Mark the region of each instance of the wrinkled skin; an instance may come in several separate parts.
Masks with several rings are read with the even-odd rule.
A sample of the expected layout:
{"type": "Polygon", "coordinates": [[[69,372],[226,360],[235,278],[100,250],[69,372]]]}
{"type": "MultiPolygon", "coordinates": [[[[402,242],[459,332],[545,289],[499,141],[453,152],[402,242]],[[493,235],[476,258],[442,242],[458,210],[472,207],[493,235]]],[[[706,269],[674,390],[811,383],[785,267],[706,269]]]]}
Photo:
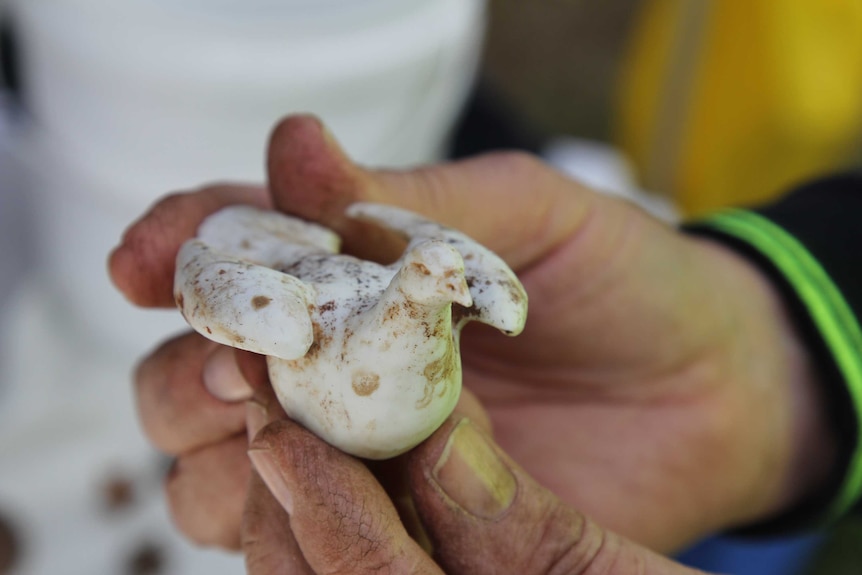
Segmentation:
{"type": "MultiPolygon", "coordinates": [[[[129,229],[109,262],[114,283],[134,304],[170,307],[173,261],[178,248],[206,215],[229,203],[245,203],[274,208],[327,225],[343,236],[347,252],[384,261],[398,253],[402,245],[387,233],[343,216],[344,207],[357,200],[392,203],[459,229],[496,252],[518,272],[532,304],[524,333],[511,341],[490,330],[467,329],[462,341],[465,393],[454,418],[467,417],[512,459],[518,487],[509,520],[488,525],[457,521],[431,497],[427,471],[441,450],[454,419],[414,453],[394,462],[394,476],[408,476],[418,515],[435,545],[435,559],[450,573],[495,572],[494,556],[485,571],[458,562],[457,537],[484,537],[502,549],[526,530],[545,527],[554,553],[529,572],[548,573],[574,548],[578,566],[562,572],[588,573],[611,564],[653,572],[682,569],[608,532],[613,531],[658,551],[668,552],[712,531],[753,522],[788,508],[821,484],[835,458],[808,362],[770,285],[747,263],[721,246],[674,231],[628,204],[596,194],[523,154],[505,153],[406,172],[370,171],[352,164],[314,118],[293,117],[278,126],[269,147],[269,189],[224,185],[165,198],[129,229]]],[[[268,454],[255,460],[271,488],[293,512],[290,523],[255,475],[250,478],[246,436],[283,417],[271,396],[259,358],[220,349],[190,333],[166,343],[140,364],[135,381],[143,427],[156,446],[179,457],[166,486],[177,524],[196,542],[246,550],[251,572],[342,572],[328,563],[339,537],[299,511],[296,495],[308,487],[295,468],[331,469],[344,480],[328,490],[342,501],[386,518],[367,538],[390,562],[424,559],[401,533],[406,528],[420,539],[408,506],[400,505],[402,481],[382,480],[401,509],[404,526],[384,506],[379,485],[356,460],[341,458],[289,422],[265,428],[256,446],[268,454]]],[[[438,567],[420,562],[425,573],[438,567]]]]}

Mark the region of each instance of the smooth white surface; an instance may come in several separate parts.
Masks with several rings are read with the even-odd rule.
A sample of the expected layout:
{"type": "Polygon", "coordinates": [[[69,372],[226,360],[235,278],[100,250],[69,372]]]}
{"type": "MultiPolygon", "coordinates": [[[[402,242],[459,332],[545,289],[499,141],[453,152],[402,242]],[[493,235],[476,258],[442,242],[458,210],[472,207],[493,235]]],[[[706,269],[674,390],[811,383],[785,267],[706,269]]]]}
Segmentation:
{"type": "Polygon", "coordinates": [[[680,216],[676,206],[666,198],[638,187],[634,166],[620,150],[602,142],[571,137],[559,137],[548,144],[542,154],[545,160],[560,171],[598,191],[624,198],[638,205],[660,219],[670,223],[676,223],[680,216]]]}
{"type": "Polygon", "coordinates": [[[479,54],[484,0],[415,0],[345,27],[338,11],[309,23],[296,11],[279,18],[216,18],[214,10],[199,15],[176,9],[143,9],[140,2],[110,4],[68,0],[41,1],[15,0],[12,4],[21,29],[23,64],[27,77],[29,105],[40,129],[79,164],[117,184],[110,198],[141,198],[219,178],[262,180],[263,154],[268,135],[276,120],[290,112],[312,112],[322,117],[355,159],[368,164],[407,165],[439,158],[447,133],[471,84],[479,54]]]}

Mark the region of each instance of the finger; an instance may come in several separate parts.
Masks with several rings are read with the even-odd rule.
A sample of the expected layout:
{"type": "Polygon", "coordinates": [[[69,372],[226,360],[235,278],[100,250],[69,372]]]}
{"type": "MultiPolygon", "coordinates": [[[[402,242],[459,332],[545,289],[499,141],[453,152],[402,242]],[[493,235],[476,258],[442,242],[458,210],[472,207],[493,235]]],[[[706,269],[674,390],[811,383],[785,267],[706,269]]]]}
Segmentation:
{"type": "MultiPolygon", "coordinates": [[[[323,442],[295,423],[286,420],[274,423],[263,429],[250,447],[249,456],[271,492],[290,516],[290,526],[306,560],[315,573],[420,573],[441,575],[441,571],[405,530],[391,501],[370,472],[362,463],[323,442]]],[[[261,553],[277,553],[278,549],[258,549],[261,553]]]]}
{"type": "Polygon", "coordinates": [[[219,547],[236,551],[240,546],[240,528],[246,491],[251,471],[247,455],[248,442],[244,434],[226,441],[203,448],[178,458],[166,480],[165,487],[170,511],[175,524],[183,534],[198,545],[219,547]]]}
{"type": "Polygon", "coordinates": [[[280,404],[269,379],[266,357],[255,353],[235,349],[235,357],[242,376],[252,390],[252,394],[246,402],[246,424],[248,438],[250,442],[263,427],[273,422],[286,419],[287,415],[280,404]]]}
{"type": "MultiPolygon", "coordinates": [[[[253,471],[248,490],[243,518],[242,537],[242,548],[245,556],[247,572],[252,575],[314,575],[303,556],[290,527],[289,516],[270,492],[257,473],[253,471]]],[[[269,380],[265,358],[256,354],[238,350],[237,357],[240,370],[254,391],[253,396],[247,403],[247,423],[249,440],[253,439],[261,429],[273,422],[286,419],[286,415],[278,402],[269,380]]]]}
{"type": "Polygon", "coordinates": [[[139,364],[134,377],[137,409],[143,430],[153,444],[166,453],[179,454],[225,439],[245,430],[246,411],[242,403],[228,403],[216,397],[207,387],[217,390],[224,395],[232,394],[235,398],[251,394],[251,389],[241,376],[232,357],[232,350],[217,345],[194,333],[188,333],[166,342],[139,364]]]}
{"type": "Polygon", "coordinates": [[[387,263],[398,258],[406,245],[402,237],[375,224],[347,218],[344,213],[347,206],[359,200],[369,200],[376,183],[371,173],[360,168],[349,159],[318,119],[312,116],[291,116],[277,125],[270,139],[268,158],[268,169],[270,189],[275,207],[285,213],[320,223],[336,231],[342,239],[342,250],[359,258],[387,263]]]}
{"type": "Polygon", "coordinates": [[[476,395],[469,389],[463,388],[458,401],[454,410],[455,414],[460,417],[469,418],[471,422],[483,432],[492,436],[492,422],[488,413],[476,395]]]}
{"type": "Polygon", "coordinates": [[[244,511],[241,542],[248,575],[316,575],[305,559],[291,528],[290,517],[271,493],[258,474],[253,472],[249,484],[248,494],[244,511]]]}
{"type": "Polygon", "coordinates": [[[236,363],[242,378],[252,390],[251,397],[245,397],[245,399],[255,399],[263,403],[275,397],[272,387],[269,380],[267,361],[265,356],[251,352],[236,349],[233,350],[236,363]]]}
{"type": "MultiPolygon", "coordinates": [[[[375,461],[366,461],[365,464],[383,488],[397,509],[401,522],[410,536],[414,540],[425,550],[430,552],[431,545],[417,512],[409,487],[409,482],[405,461],[409,458],[409,454],[405,454],[392,459],[375,461]]],[[[491,430],[491,421],[483,406],[472,392],[463,388],[454,412],[460,416],[467,417],[480,429],[488,434],[491,430]]]]}
{"type": "Polygon", "coordinates": [[[260,187],[233,185],[221,185],[205,188],[195,192],[174,194],[161,199],[143,216],[126,230],[119,245],[113,250],[108,261],[109,274],[115,286],[134,304],[145,307],[173,307],[173,280],[175,260],[180,246],[184,241],[193,236],[203,219],[221,208],[231,204],[242,203],[265,207],[270,206],[266,190],[260,187]]]}
{"type": "Polygon", "coordinates": [[[345,208],[355,201],[370,201],[391,204],[416,212],[465,232],[502,256],[512,267],[523,268],[576,232],[585,220],[598,196],[546,166],[531,156],[520,153],[492,154],[458,162],[402,172],[367,170],[354,165],[317,119],[311,116],[292,116],[281,122],[271,136],[268,155],[269,182],[275,206],[283,211],[330,226],[343,236],[346,248],[377,243],[391,243],[391,236],[370,231],[369,225],[348,220],[344,215],[345,208]]]}
{"type": "Polygon", "coordinates": [[[452,419],[410,455],[410,483],[418,511],[435,549],[435,558],[449,575],[496,573],[502,572],[532,574],[563,573],[578,575],[617,573],[667,574],[682,575],[694,572],[663,557],[602,529],[576,511],[564,505],[550,492],[537,484],[499,450],[492,440],[467,419],[452,419]]]}

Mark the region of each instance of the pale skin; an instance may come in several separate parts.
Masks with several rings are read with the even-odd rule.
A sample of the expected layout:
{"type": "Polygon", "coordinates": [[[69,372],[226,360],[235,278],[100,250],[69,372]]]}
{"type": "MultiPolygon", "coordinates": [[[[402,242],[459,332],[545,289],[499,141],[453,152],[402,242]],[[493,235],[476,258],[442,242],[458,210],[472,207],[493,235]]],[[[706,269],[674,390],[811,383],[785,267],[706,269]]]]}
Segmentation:
{"type": "Polygon", "coordinates": [[[507,153],[403,172],[369,170],[353,164],[314,118],[293,117],[280,124],[269,143],[269,187],[223,185],[165,198],[128,230],[109,262],[114,283],[134,304],[170,308],[174,257],[205,216],[233,202],[270,207],[330,226],[343,236],[347,250],[365,257],[390,258],[401,246],[385,233],[343,217],[344,207],[357,200],[390,203],[419,213],[465,232],[499,254],[518,274],[530,296],[529,320],[523,335],[510,340],[490,330],[467,329],[462,340],[465,394],[455,415],[427,442],[376,476],[406,473],[419,518],[434,545],[433,559],[407,533],[416,535],[415,520],[397,514],[389,496],[401,506],[401,492],[386,481],[390,496],[361,462],[337,452],[283,417],[269,391],[259,357],[229,351],[190,333],[168,342],[142,361],[135,378],[142,426],[156,446],[178,458],[166,487],[176,523],[194,542],[245,551],[250,574],[363,572],[385,564],[393,572],[452,573],[688,573],[654,552],[670,552],[708,533],[757,522],[791,507],[820,487],[834,466],[834,446],[809,361],[770,283],[746,261],[720,245],[675,231],[629,204],[603,196],[565,178],[528,155],[507,153]],[[439,484],[470,485],[477,469],[502,469],[486,486],[454,498],[439,484]],[[479,547],[490,551],[481,561],[469,559],[479,547]],[[437,464],[444,451],[451,465],[437,464]],[[337,552],[354,548],[357,557],[337,552]],[[484,542],[464,548],[464,540],[484,542]]]}

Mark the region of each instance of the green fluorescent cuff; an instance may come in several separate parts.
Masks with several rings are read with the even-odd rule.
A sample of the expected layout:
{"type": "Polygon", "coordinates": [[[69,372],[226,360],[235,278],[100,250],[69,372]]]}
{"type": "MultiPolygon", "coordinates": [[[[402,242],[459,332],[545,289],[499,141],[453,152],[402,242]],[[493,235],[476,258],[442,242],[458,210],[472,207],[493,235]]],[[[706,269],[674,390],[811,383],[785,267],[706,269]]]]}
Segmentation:
{"type": "Polygon", "coordinates": [[[769,259],[788,281],[807,310],[831,353],[847,386],[857,418],[857,434],[854,451],[841,487],[828,512],[827,520],[832,521],[846,513],[862,496],[862,331],[856,318],[840,291],[820,264],[797,239],[769,220],[754,213],[741,210],[729,210],[718,213],[701,223],[745,242],[769,259]]]}

